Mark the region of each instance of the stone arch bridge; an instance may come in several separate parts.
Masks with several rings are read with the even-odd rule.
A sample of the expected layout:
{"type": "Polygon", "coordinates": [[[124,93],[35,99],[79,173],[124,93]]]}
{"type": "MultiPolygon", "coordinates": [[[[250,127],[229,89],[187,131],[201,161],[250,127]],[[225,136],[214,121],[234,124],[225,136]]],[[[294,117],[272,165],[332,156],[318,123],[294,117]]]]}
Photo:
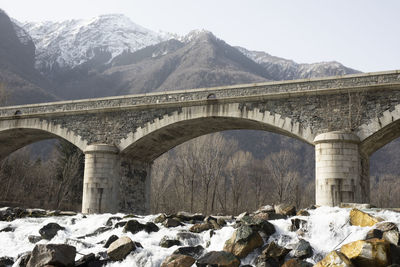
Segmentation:
{"type": "Polygon", "coordinates": [[[381,147],[400,136],[400,71],[384,72],[323,78],[273,82],[146,94],[6,107],[0,108],[0,160],[19,148],[37,141],[52,138],[62,138],[75,145],[85,153],[85,163],[82,212],[89,213],[115,212],[125,210],[143,213],[149,209],[149,178],[152,161],[173,147],[198,136],[214,132],[235,129],[253,129],[273,132],[296,138],[315,146],[316,156],[316,204],[333,206],[343,202],[369,202],[369,156],[381,147]]]}

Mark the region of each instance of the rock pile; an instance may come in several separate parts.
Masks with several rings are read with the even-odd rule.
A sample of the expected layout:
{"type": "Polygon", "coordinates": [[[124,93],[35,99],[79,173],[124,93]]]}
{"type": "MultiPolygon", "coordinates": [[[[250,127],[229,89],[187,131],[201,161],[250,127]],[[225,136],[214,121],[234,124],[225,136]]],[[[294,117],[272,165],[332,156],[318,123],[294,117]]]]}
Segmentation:
{"type": "MultiPolygon", "coordinates": [[[[153,245],[164,251],[165,258],[157,264],[163,267],[188,266],[245,266],[266,267],[270,266],[301,267],[315,266],[319,267],[348,266],[360,267],[379,266],[388,266],[392,264],[400,264],[400,235],[396,222],[385,221],[353,206],[347,209],[348,226],[361,228],[367,226],[364,239],[342,244],[334,250],[323,254],[310,244],[315,244],[309,239],[310,227],[310,214],[314,213],[309,209],[297,211],[295,207],[287,204],[273,206],[264,206],[252,213],[245,212],[236,217],[228,216],[207,216],[182,212],[170,215],[162,214],[151,220],[145,220],[135,215],[107,217],[99,227],[74,239],[67,239],[68,244],[53,244],[70,231],[66,222],[76,223],[70,219],[57,221],[60,224],[45,221],[36,233],[25,238],[35,245],[31,252],[21,254],[16,258],[0,257],[0,266],[76,266],[102,266],[134,257],[145,248],[134,239],[138,236],[148,236],[158,234],[159,238],[153,245]],[[88,243],[93,237],[100,237],[96,253],[87,253],[75,262],[78,248],[90,248],[95,245],[88,243]],[[222,232],[228,233],[217,250],[211,248],[204,238],[221,235],[222,232]],[[278,226],[282,225],[273,220],[283,220],[288,235],[294,236],[289,243],[281,241],[288,237],[284,235],[277,237],[283,232],[278,226]]],[[[1,218],[9,220],[21,217],[46,217],[53,213],[41,210],[14,209],[0,209],[1,218]]],[[[0,235],[16,232],[16,226],[7,222],[0,230],[0,235]]],[[[58,216],[65,213],[57,212],[58,216]]]]}

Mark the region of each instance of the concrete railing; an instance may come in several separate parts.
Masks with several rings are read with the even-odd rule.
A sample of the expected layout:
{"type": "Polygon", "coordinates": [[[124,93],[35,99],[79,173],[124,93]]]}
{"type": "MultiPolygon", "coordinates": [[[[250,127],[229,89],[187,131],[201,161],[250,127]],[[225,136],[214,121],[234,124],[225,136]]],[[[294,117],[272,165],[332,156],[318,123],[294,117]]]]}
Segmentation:
{"type": "Polygon", "coordinates": [[[198,105],[213,101],[234,102],[238,97],[242,101],[249,101],[264,100],[270,98],[284,98],[305,95],[331,94],[340,92],[383,89],[400,89],[400,70],[395,71],[381,72],[321,78],[271,82],[228,86],[175,91],[168,91],[160,93],[154,93],[87,99],[36,104],[13,106],[0,108],[0,117],[18,117],[48,115],[54,113],[84,113],[113,110],[128,108],[140,108],[144,109],[148,108],[164,106],[179,106],[198,105]]]}

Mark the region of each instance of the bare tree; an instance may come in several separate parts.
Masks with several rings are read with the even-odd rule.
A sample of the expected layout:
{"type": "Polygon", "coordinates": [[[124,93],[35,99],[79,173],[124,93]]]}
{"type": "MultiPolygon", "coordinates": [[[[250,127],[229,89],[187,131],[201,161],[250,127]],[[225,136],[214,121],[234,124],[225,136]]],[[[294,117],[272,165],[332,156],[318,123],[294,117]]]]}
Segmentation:
{"type": "Polygon", "coordinates": [[[267,185],[267,177],[269,177],[269,169],[265,167],[262,161],[261,160],[253,159],[249,167],[251,170],[249,173],[249,181],[252,185],[252,190],[254,193],[253,198],[254,196],[254,209],[256,209],[260,207],[264,202],[265,204],[267,194],[266,193],[269,189],[267,185]]]}
{"type": "Polygon", "coordinates": [[[373,180],[371,194],[371,202],[379,207],[385,208],[398,207],[400,204],[400,180],[398,176],[388,174],[384,174],[379,177],[373,177],[373,180]]]}
{"type": "Polygon", "coordinates": [[[151,199],[152,197],[151,203],[152,207],[151,208],[153,212],[157,212],[163,208],[163,199],[166,193],[166,191],[170,182],[170,171],[171,159],[168,152],[157,159],[157,161],[153,164],[151,174],[151,199]]]}
{"type": "Polygon", "coordinates": [[[231,185],[232,205],[232,214],[238,214],[239,205],[247,188],[245,187],[248,183],[249,179],[249,174],[251,170],[249,168],[251,162],[252,162],[253,158],[250,152],[246,152],[240,150],[232,155],[229,159],[226,167],[227,175],[229,176],[231,185]]]}
{"type": "Polygon", "coordinates": [[[269,177],[271,181],[272,188],[272,194],[274,195],[274,199],[280,203],[285,202],[293,202],[294,199],[293,196],[296,192],[296,188],[298,185],[299,177],[299,173],[293,170],[293,166],[295,166],[296,156],[294,153],[287,150],[283,150],[272,154],[266,157],[264,162],[267,169],[268,169],[269,177]]]}

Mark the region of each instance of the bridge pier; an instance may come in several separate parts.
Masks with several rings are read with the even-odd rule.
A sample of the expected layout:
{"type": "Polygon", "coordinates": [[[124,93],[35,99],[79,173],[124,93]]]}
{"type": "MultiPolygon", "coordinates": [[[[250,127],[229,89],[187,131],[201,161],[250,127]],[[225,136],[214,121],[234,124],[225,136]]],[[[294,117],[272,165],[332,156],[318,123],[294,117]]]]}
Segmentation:
{"type": "Polygon", "coordinates": [[[316,205],[336,206],[343,202],[367,202],[369,194],[369,181],[368,172],[364,169],[368,167],[368,158],[365,162],[365,157],[361,157],[359,147],[360,141],[358,136],[352,133],[338,131],[320,134],[314,138],[316,156],[316,205]],[[362,165],[367,165],[363,169],[362,165]]]}
{"type": "Polygon", "coordinates": [[[118,195],[119,191],[120,169],[120,164],[118,150],[115,146],[104,144],[96,144],[94,145],[89,145],[84,152],[85,154],[85,160],[84,179],[82,205],[82,213],[102,213],[109,212],[114,213],[119,211],[119,202],[118,195]]]}

